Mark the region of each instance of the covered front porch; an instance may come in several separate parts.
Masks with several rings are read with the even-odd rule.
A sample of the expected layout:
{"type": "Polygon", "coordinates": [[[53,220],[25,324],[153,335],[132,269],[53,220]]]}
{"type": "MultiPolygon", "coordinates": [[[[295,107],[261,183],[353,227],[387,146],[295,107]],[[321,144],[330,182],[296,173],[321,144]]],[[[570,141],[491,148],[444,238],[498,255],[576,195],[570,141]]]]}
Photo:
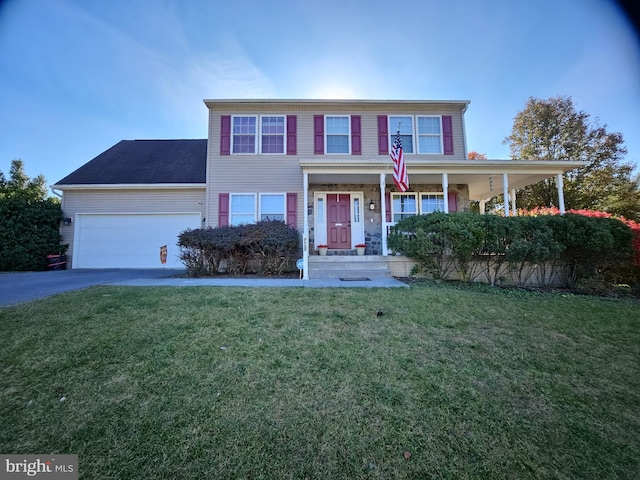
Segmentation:
{"type": "Polygon", "coordinates": [[[446,213],[470,210],[470,201],[478,200],[483,214],[484,202],[499,194],[508,200],[504,206],[505,216],[514,215],[517,189],[555,176],[560,200],[559,209],[564,213],[562,173],[584,165],[584,162],[556,162],[501,160],[472,160],[443,162],[425,161],[407,163],[410,185],[408,192],[399,192],[393,181],[393,168],[390,161],[374,160],[322,159],[299,160],[303,173],[303,198],[305,202],[303,232],[303,264],[304,278],[309,278],[309,257],[317,255],[326,247],[330,253],[342,256],[345,264],[358,245],[366,245],[365,255],[386,257],[390,254],[387,244],[388,229],[405,216],[428,213],[437,209],[446,213]]]}

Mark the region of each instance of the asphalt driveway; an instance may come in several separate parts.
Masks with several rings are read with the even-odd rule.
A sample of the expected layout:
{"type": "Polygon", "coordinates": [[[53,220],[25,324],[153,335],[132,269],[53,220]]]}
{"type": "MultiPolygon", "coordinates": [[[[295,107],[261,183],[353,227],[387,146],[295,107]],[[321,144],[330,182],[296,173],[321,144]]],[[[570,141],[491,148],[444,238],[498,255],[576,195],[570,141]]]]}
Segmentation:
{"type": "Polygon", "coordinates": [[[385,288],[408,287],[408,285],[393,278],[377,278],[352,281],[337,278],[329,279],[316,279],[304,280],[288,278],[247,278],[239,277],[217,278],[184,278],[185,269],[77,269],[60,271],[0,273],[0,307],[28,302],[63,292],[82,289],[95,285],[154,286],[232,286],[255,287],[354,288],[385,288]]]}
{"type": "Polygon", "coordinates": [[[70,270],[35,272],[18,272],[0,273],[0,306],[6,306],[31,301],[67,291],[82,289],[95,285],[104,285],[148,279],[159,279],[171,277],[183,272],[182,270],[144,269],[72,269],[70,270]]]}

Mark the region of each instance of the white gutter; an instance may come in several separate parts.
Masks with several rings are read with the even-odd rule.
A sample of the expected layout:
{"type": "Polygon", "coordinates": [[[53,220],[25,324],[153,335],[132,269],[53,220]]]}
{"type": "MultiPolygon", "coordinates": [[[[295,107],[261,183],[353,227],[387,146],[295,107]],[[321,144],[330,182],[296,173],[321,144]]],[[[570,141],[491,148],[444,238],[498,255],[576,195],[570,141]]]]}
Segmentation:
{"type": "Polygon", "coordinates": [[[53,186],[51,186],[50,189],[53,195],[54,195],[62,199],[62,194],[57,192],[53,186]]]}

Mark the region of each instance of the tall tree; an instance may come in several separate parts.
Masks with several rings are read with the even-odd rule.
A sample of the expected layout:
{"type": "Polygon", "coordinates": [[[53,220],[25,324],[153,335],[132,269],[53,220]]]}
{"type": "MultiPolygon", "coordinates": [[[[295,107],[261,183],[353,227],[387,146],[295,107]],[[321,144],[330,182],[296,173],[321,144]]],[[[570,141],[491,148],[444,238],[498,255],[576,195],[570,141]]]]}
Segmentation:
{"type": "Polygon", "coordinates": [[[46,266],[46,258],[48,254],[63,253],[67,246],[60,246],[59,223],[62,217],[60,203],[57,199],[47,198],[46,182],[42,174],[32,179],[25,173],[24,164],[21,160],[13,160],[11,166],[8,180],[0,170],[0,271],[19,270],[43,270],[46,266]]]}
{"type": "MultiPolygon", "coordinates": [[[[588,161],[587,166],[564,174],[564,184],[565,204],[567,209],[587,209],[600,210],[636,220],[640,219],[640,193],[637,180],[632,177],[634,165],[622,161],[627,152],[622,134],[617,132],[608,132],[606,125],[601,126],[597,120],[592,121],[589,114],[576,110],[570,97],[558,96],[545,100],[530,98],[523,111],[519,112],[515,117],[511,135],[505,138],[504,143],[509,145],[511,157],[515,159],[576,161],[588,161]]],[[[518,207],[525,208],[558,206],[558,196],[554,177],[520,190],[517,199],[518,207]]]]}

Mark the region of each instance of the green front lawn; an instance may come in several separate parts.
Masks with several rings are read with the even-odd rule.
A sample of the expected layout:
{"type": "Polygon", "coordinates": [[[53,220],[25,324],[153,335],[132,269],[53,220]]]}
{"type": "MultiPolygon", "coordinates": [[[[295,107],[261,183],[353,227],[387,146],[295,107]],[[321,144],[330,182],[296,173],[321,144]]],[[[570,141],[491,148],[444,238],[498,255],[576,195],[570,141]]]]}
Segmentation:
{"type": "Polygon", "coordinates": [[[15,307],[0,308],[0,453],[78,453],[82,479],[270,479],[467,478],[490,479],[596,479],[637,478],[640,471],[640,304],[636,301],[472,287],[416,285],[409,289],[298,289],[97,287],[15,307]]]}

